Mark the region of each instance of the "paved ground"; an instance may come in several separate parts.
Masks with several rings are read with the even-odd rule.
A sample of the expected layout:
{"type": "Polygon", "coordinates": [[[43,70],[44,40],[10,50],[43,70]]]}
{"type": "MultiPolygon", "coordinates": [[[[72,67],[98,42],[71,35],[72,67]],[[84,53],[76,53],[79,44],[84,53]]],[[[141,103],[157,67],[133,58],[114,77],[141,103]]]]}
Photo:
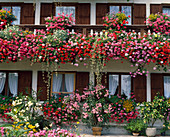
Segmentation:
{"type": "MultiPolygon", "coordinates": [[[[102,137],[103,136],[103,137],[135,137],[135,136],[131,136],[131,135],[102,135],[102,136],[93,136],[93,135],[87,135],[87,134],[83,134],[83,135],[81,135],[81,137],[102,137]]],[[[155,137],[170,137],[170,136],[155,136],[155,137]]],[[[138,136],[138,137],[146,137],[146,136],[138,136]]],[[[136,136],[137,137],[137,136],[136,136]]]]}

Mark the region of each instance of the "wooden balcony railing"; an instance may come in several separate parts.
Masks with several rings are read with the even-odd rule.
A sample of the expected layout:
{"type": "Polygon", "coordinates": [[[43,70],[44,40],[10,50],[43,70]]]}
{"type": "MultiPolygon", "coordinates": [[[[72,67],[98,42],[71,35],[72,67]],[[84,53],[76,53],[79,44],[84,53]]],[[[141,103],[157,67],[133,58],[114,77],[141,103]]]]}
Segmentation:
{"type": "MultiPolygon", "coordinates": [[[[91,34],[93,33],[97,33],[95,32],[100,33],[103,29],[104,31],[104,26],[102,25],[75,25],[69,28],[68,29],[72,32],[81,33],[85,35],[91,34]]],[[[127,25],[127,31],[130,31],[135,30],[135,32],[140,33],[141,33],[142,36],[143,34],[148,32],[147,26],[145,25],[127,25]]],[[[34,31],[36,29],[41,29],[46,30],[46,26],[42,24],[42,25],[25,24],[24,24],[20,25],[17,25],[21,28],[25,30],[34,31]]]]}

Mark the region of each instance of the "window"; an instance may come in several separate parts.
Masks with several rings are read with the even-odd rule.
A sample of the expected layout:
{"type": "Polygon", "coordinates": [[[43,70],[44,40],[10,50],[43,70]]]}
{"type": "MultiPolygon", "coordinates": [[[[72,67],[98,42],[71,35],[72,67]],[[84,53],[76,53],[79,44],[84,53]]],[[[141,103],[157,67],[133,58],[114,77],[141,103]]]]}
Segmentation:
{"type": "Polygon", "coordinates": [[[110,11],[110,14],[114,14],[120,12],[118,11],[124,12],[126,16],[130,16],[130,18],[126,21],[128,21],[128,25],[131,25],[132,23],[131,19],[132,21],[131,15],[132,17],[132,7],[130,6],[111,6],[109,7],[110,11]]]}
{"type": "Polygon", "coordinates": [[[52,95],[58,96],[57,95],[58,93],[69,94],[71,94],[75,89],[75,73],[64,73],[58,72],[60,73],[53,73],[52,80],[52,93],[51,91],[52,95]]]}
{"type": "Polygon", "coordinates": [[[17,95],[18,87],[18,73],[8,72],[0,72],[0,94],[10,96],[10,95],[15,96],[17,95]]]}
{"type": "Polygon", "coordinates": [[[72,17],[75,18],[75,6],[60,6],[58,7],[57,5],[56,10],[56,15],[57,17],[59,12],[60,14],[64,13],[66,15],[67,14],[68,15],[72,14],[72,17]]]}
{"type": "Polygon", "coordinates": [[[163,13],[168,13],[166,14],[170,15],[170,7],[163,7],[162,11],[163,9],[163,13]]]}
{"type": "Polygon", "coordinates": [[[119,95],[117,94],[122,95],[124,95],[129,98],[130,98],[131,88],[131,77],[130,75],[114,74],[110,74],[109,77],[109,87],[110,95],[119,95]]]}
{"type": "Polygon", "coordinates": [[[16,15],[17,20],[12,23],[14,25],[19,25],[20,24],[20,20],[21,8],[20,6],[11,6],[13,7],[8,6],[4,6],[1,8],[7,11],[13,10],[12,11],[12,12],[14,15],[15,17],[16,15]]]}
{"type": "Polygon", "coordinates": [[[164,76],[164,95],[166,98],[170,98],[170,76],[164,76]]]}

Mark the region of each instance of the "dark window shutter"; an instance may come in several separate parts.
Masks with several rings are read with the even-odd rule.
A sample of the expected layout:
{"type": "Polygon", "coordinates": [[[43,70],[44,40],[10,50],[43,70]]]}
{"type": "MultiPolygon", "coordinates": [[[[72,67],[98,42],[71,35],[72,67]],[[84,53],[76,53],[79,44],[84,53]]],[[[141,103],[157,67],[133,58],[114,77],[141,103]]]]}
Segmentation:
{"type": "Polygon", "coordinates": [[[150,12],[154,14],[160,12],[162,12],[162,8],[161,4],[151,4],[150,7],[150,12]]]}
{"type": "Polygon", "coordinates": [[[54,8],[53,9],[54,5],[53,3],[42,3],[41,6],[40,18],[40,22],[41,24],[45,24],[45,18],[48,17],[54,16],[54,12],[56,11],[53,10],[54,8]]]}
{"type": "Polygon", "coordinates": [[[32,3],[24,3],[21,8],[21,24],[34,24],[35,18],[35,14],[34,7],[32,3]]]}
{"type": "Polygon", "coordinates": [[[152,75],[151,73],[151,99],[153,100],[157,93],[160,92],[160,95],[163,96],[164,95],[164,91],[162,90],[164,90],[163,75],[161,74],[157,74],[153,73],[152,75]]]}
{"type": "Polygon", "coordinates": [[[136,98],[136,102],[142,102],[146,101],[146,94],[147,96],[146,91],[146,76],[142,75],[143,76],[138,75],[134,78],[133,79],[133,88],[134,94],[136,98]]]}
{"type": "Polygon", "coordinates": [[[77,4],[76,15],[76,24],[90,24],[90,4],[88,3],[79,3],[77,4]]]}
{"type": "Polygon", "coordinates": [[[28,93],[32,94],[31,93],[32,89],[32,71],[22,71],[18,72],[18,91],[19,93],[23,93],[23,95],[27,95],[26,91],[28,88],[28,93]]]}
{"type": "Polygon", "coordinates": [[[80,92],[84,92],[83,91],[86,86],[88,86],[89,82],[89,72],[77,72],[76,75],[76,90],[77,88],[80,92]]]}
{"type": "Polygon", "coordinates": [[[102,19],[105,15],[106,17],[106,15],[109,11],[108,4],[104,3],[97,3],[96,6],[96,24],[103,24],[103,19],[102,19]]]}
{"type": "Polygon", "coordinates": [[[39,100],[44,100],[42,101],[47,100],[47,83],[44,82],[48,80],[47,76],[47,72],[44,72],[44,78],[43,76],[43,72],[42,71],[38,71],[38,78],[37,87],[38,95],[37,95],[39,100]]]}
{"type": "Polygon", "coordinates": [[[133,24],[145,24],[144,21],[146,21],[146,4],[134,4],[133,15],[133,24]]]}
{"type": "Polygon", "coordinates": [[[109,85],[108,82],[108,77],[107,73],[102,73],[102,77],[101,84],[107,88],[108,89],[109,88],[108,85],[109,85]]]}

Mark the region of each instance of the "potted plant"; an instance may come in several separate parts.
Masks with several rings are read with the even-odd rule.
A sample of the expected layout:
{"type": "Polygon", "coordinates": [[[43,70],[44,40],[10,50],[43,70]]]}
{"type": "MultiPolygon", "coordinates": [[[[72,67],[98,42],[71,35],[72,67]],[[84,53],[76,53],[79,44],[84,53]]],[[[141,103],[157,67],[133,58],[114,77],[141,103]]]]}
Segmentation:
{"type": "Polygon", "coordinates": [[[140,112],[143,118],[144,122],[148,124],[148,128],[146,130],[146,135],[149,136],[155,136],[156,134],[156,127],[154,127],[155,122],[159,119],[162,120],[165,118],[164,114],[165,114],[167,110],[168,113],[168,107],[166,107],[164,103],[165,103],[165,100],[161,97],[158,95],[159,96],[155,96],[152,102],[143,102],[140,106],[140,112]]]}
{"type": "Polygon", "coordinates": [[[102,125],[109,121],[111,110],[112,112],[112,108],[111,104],[108,103],[109,92],[104,86],[100,85],[97,86],[90,89],[85,89],[85,90],[81,96],[82,103],[82,121],[83,123],[87,123],[91,128],[92,126],[93,134],[94,135],[101,135],[102,127],[102,125]]]}
{"type": "Polygon", "coordinates": [[[138,136],[146,127],[146,124],[142,121],[144,120],[140,119],[136,118],[138,119],[132,119],[125,127],[125,129],[131,132],[134,136],[138,136]]]}

